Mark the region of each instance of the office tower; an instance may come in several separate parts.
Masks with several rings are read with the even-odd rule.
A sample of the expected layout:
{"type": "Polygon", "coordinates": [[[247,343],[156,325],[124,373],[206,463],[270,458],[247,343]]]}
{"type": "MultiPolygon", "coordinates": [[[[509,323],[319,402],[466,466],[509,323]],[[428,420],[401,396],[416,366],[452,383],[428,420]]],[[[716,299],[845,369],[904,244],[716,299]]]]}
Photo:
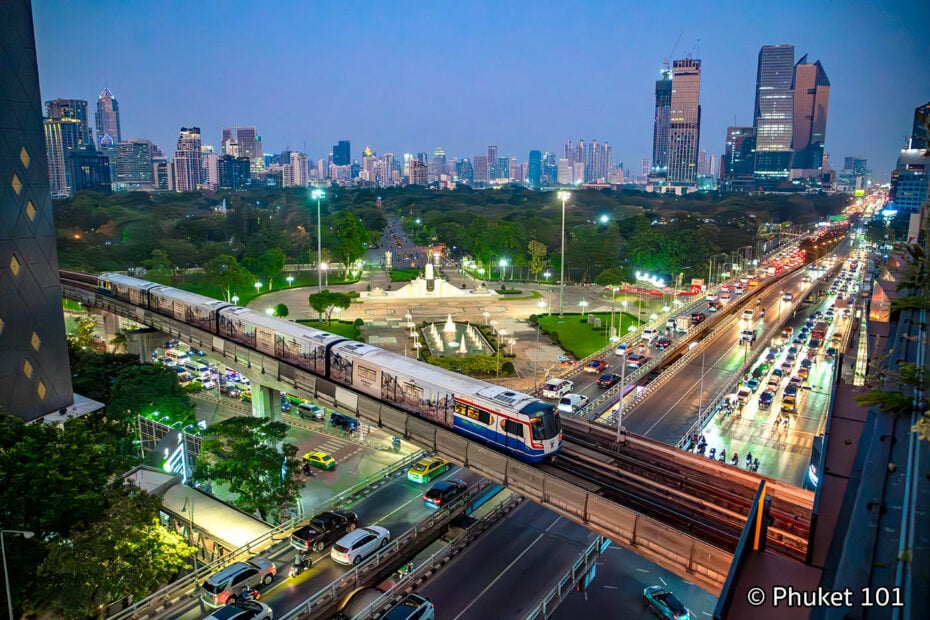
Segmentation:
{"type": "Polygon", "coordinates": [[[558,173],[558,164],[554,153],[548,151],[543,153],[542,162],[542,187],[548,187],[557,185],[558,173]]]}
{"type": "Polygon", "coordinates": [[[340,140],[337,144],[333,146],[333,163],[338,166],[349,165],[351,164],[351,156],[350,141],[346,140],[340,140]]]}
{"type": "Polygon", "coordinates": [[[97,147],[99,151],[104,152],[114,149],[116,144],[122,141],[118,102],[109,89],[105,87],[98,97],[96,113],[95,117],[97,134],[97,147]]]}
{"type": "Polygon", "coordinates": [[[528,182],[530,187],[537,188],[542,187],[542,153],[538,150],[532,150],[529,152],[528,167],[528,182]]]}
{"type": "Polygon", "coordinates": [[[48,156],[48,172],[52,198],[62,198],[70,196],[74,191],[69,160],[72,153],[79,151],[94,150],[93,142],[87,122],[86,101],[69,99],[57,99],[46,102],[48,116],[44,121],[43,126],[46,149],[48,156]]]}
{"type": "Polygon", "coordinates": [[[75,120],[79,122],[83,131],[80,137],[82,148],[90,148],[93,143],[87,116],[87,102],[84,100],[66,99],[54,99],[46,102],[47,117],[51,119],[61,119],[66,118],[75,120]]]}
{"type": "Polygon", "coordinates": [[[417,160],[423,163],[428,165],[429,163],[429,154],[425,152],[419,152],[417,155],[417,160]]]}
{"type": "Polygon", "coordinates": [[[112,190],[111,180],[110,161],[107,156],[92,150],[73,151],[68,158],[68,166],[72,192],[85,190],[110,194],[112,190]]]}
{"type": "Polygon", "coordinates": [[[651,160],[647,158],[642,158],[640,161],[641,175],[644,179],[648,175],[651,168],[651,160]]]}
{"type": "Polygon", "coordinates": [[[562,158],[558,160],[557,171],[557,181],[559,185],[567,185],[572,183],[573,167],[570,163],[568,158],[562,158]]]}
{"type": "Polygon", "coordinates": [[[518,183],[522,183],[524,178],[523,173],[523,165],[515,158],[511,158],[508,167],[508,178],[511,182],[518,183]]]}
{"type": "Polygon", "coordinates": [[[703,176],[707,175],[708,163],[706,154],[706,150],[701,149],[698,154],[697,173],[703,176]]]}
{"type": "Polygon", "coordinates": [[[714,177],[716,176],[717,170],[717,164],[715,155],[711,155],[709,159],[708,170],[708,175],[714,177]]]}
{"type": "Polygon", "coordinates": [[[168,162],[167,158],[162,155],[160,156],[153,156],[153,179],[155,191],[174,191],[174,169],[172,164],[168,162]]]}
{"type": "Polygon", "coordinates": [[[428,165],[417,159],[411,161],[409,165],[409,185],[419,185],[424,186],[428,185],[428,179],[429,169],[428,165]]]}
{"type": "Polygon", "coordinates": [[[792,155],[793,112],[794,108],[791,86],[794,75],[794,45],[773,45],[761,47],[758,62],[754,122],[756,149],[754,169],[755,179],[761,181],[775,181],[788,179],[792,155]]]}
{"type": "Polygon", "coordinates": [[[234,127],[222,129],[221,144],[222,154],[237,157],[245,157],[249,158],[252,172],[256,174],[264,169],[264,156],[261,143],[261,139],[258,135],[256,127],[234,127]]]}
{"type": "Polygon", "coordinates": [[[584,182],[584,172],[580,175],[577,174],[578,167],[580,164],[581,170],[587,169],[587,164],[589,157],[589,147],[586,147],[585,141],[581,138],[575,146],[575,151],[572,162],[573,176],[573,182],[584,182]]]}
{"type": "Polygon", "coordinates": [[[808,63],[805,54],[795,66],[792,85],[793,95],[793,119],[792,146],[794,153],[792,164],[793,169],[809,170],[820,169],[823,156],[830,89],[830,82],[820,62],[808,63]]]}
{"type": "Polygon", "coordinates": [[[576,161],[573,167],[571,183],[576,184],[580,184],[584,183],[585,166],[584,162],[580,161],[576,161]]]}
{"type": "Polygon", "coordinates": [[[653,150],[651,168],[652,173],[661,176],[667,175],[669,146],[669,124],[672,96],[672,71],[667,67],[661,71],[661,78],[655,82],[655,110],[653,150]]]}
{"type": "Polygon", "coordinates": [[[214,147],[210,146],[202,146],[201,151],[202,178],[204,187],[213,190],[219,187],[219,175],[218,164],[220,155],[216,153],[214,147]]]}
{"type": "Polygon", "coordinates": [[[667,179],[669,183],[676,184],[692,185],[696,182],[701,113],[699,102],[700,88],[701,60],[686,58],[672,62],[672,92],[669,119],[668,164],[667,179]]]}
{"type": "Polygon", "coordinates": [[[744,185],[744,187],[752,182],[755,158],[755,131],[753,127],[736,127],[732,126],[727,129],[725,152],[721,166],[721,175],[733,189],[739,189],[732,184],[744,185]]]}
{"type": "Polygon", "coordinates": [[[474,168],[469,158],[465,158],[459,162],[458,176],[459,180],[467,184],[474,184],[474,168]]]}
{"type": "Polygon", "coordinates": [[[438,180],[445,173],[446,167],[446,156],[443,148],[439,147],[434,150],[433,158],[429,166],[429,175],[431,180],[438,180]]]}
{"type": "MultiPolygon", "coordinates": [[[[245,157],[236,157],[229,155],[224,155],[218,158],[218,188],[236,191],[245,190],[249,186],[251,178],[251,162],[249,158],[245,157]]],[[[181,189],[176,180],[177,191],[187,191],[181,189]]],[[[178,159],[176,155],[175,164],[177,164],[178,159]]]]}
{"type": "Polygon", "coordinates": [[[930,102],[915,108],[913,127],[910,145],[911,149],[926,149],[930,148],[930,102]]]}
{"type": "Polygon", "coordinates": [[[488,157],[483,155],[478,155],[474,157],[473,170],[473,179],[476,184],[487,184],[489,180],[489,174],[488,157]]]}
{"type": "Polygon", "coordinates": [[[4,274],[0,281],[0,410],[30,422],[47,414],[59,412],[74,402],[62,306],[54,225],[44,139],[31,6],[29,0],[8,0],[0,4],[0,20],[4,34],[0,39],[0,108],[3,120],[0,124],[0,177],[5,188],[0,204],[0,261],[4,274]]]}
{"type": "Polygon", "coordinates": [[[282,187],[305,187],[309,185],[308,159],[306,155],[298,152],[293,151],[288,154],[287,163],[283,164],[282,179],[282,187]]]}
{"type": "Polygon", "coordinates": [[[498,173],[500,179],[505,181],[509,180],[509,173],[510,157],[498,157],[497,163],[497,167],[498,173]]]}
{"type": "Polygon", "coordinates": [[[173,166],[174,191],[181,192],[196,191],[201,182],[202,167],[201,162],[201,136],[199,127],[182,127],[180,131],[173,166]]]}
{"type": "Polygon", "coordinates": [[[600,151],[598,157],[598,162],[595,168],[595,180],[604,179],[605,181],[608,177],[612,158],[612,147],[605,141],[600,147],[600,151]]]}
{"type": "Polygon", "coordinates": [[[117,143],[117,149],[115,175],[115,182],[121,189],[152,189],[154,184],[153,155],[153,146],[150,141],[142,139],[131,139],[126,142],[117,143]]]}
{"type": "Polygon", "coordinates": [[[489,145],[488,149],[487,162],[488,170],[487,174],[488,182],[492,183],[497,180],[501,173],[498,167],[498,149],[496,145],[489,145]]]}
{"type": "Polygon", "coordinates": [[[564,147],[563,158],[567,160],[569,166],[573,166],[575,158],[575,148],[573,142],[570,140],[566,142],[564,147]]]}
{"type": "MultiPolygon", "coordinates": [[[[393,173],[395,168],[395,159],[393,153],[385,153],[381,158],[380,184],[386,187],[390,187],[394,185],[394,177],[393,173]]],[[[445,156],[443,151],[442,158],[442,169],[445,170],[445,156]]]]}

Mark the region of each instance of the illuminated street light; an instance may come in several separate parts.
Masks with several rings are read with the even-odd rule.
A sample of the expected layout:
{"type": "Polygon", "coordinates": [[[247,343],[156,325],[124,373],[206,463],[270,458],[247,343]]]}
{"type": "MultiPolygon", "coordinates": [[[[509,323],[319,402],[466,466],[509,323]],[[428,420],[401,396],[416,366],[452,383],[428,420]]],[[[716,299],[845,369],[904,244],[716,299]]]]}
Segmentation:
{"type": "Polygon", "coordinates": [[[506,258],[502,258],[499,262],[499,265],[501,269],[501,281],[503,281],[505,276],[505,270],[508,265],[508,262],[506,258]]]}
{"type": "Polygon", "coordinates": [[[270,307],[266,308],[265,312],[267,315],[272,316],[274,315],[274,309],[273,307],[270,307]]]}
{"type": "Polygon", "coordinates": [[[606,215],[601,215],[599,218],[599,222],[602,224],[607,224],[610,220],[609,216],[605,214],[606,215]]]}
{"type": "Polygon", "coordinates": [[[325,196],[325,192],[319,188],[315,188],[311,193],[311,197],[317,200],[317,224],[318,258],[317,262],[318,268],[318,292],[322,292],[322,286],[323,278],[321,269],[322,265],[321,225],[321,210],[320,206],[321,200],[325,196]]]}
{"type": "Polygon", "coordinates": [[[294,279],[294,277],[290,275],[286,277],[286,281],[287,281],[289,287],[292,286],[294,279]]]}
{"type": "Polygon", "coordinates": [[[490,312],[487,311],[483,312],[483,314],[487,326],[489,323],[490,312]]]}
{"type": "Polygon", "coordinates": [[[565,222],[566,202],[570,196],[570,192],[566,191],[559,191],[557,195],[561,201],[562,205],[561,234],[561,250],[560,273],[559,313],[561,319],[563,316],[564,289],[565,271],[565,222]]]}
{"type": "Polygon", "coordinates": [[[581,307],[582,311],[582,317],[586,316],[585,315],[585,309],[588,305],[588,302],[584,299],[583,299],[577,304],[581,307]]]}
{"type": "Polygon", "coordinates": [[[257,294],[260,292],[262,285],[263,284],[259,281],[256,281],[254,284],[255,289],[257,294]]]}
{"type": "Polygon", "coordinates": [[[235,305],[237,305],[239,300],[239,296],[235,295],[234,294],[231,298],[232,303],[235,305]]]}
{"type": "Polygon", "coordinates": [[[329,267],[328,263],[321,263],[320,268],[320,272],[321,274],[325,274],[325,281],[327,287],[328,285],[328,271],[329,267]]]}

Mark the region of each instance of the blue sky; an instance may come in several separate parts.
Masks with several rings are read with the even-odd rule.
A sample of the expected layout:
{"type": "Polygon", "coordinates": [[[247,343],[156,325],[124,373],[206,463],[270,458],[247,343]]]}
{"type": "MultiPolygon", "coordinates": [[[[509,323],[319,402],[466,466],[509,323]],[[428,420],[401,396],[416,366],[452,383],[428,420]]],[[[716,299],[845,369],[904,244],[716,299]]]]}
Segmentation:
{"type": "Polygon", "coordinates": [[[701,148],[720,157],[728,124],[751,125],[758,50],[764,44],[793,43],[798,58],[821,59],[832,85],[826,142],[834,166],[842,166],[844,155],[866,155],[878,177],[888,177],[916,107],[930,100],[930,2],[911,0],[893,3],[796,1],[762,2],[450,2],[434,3],[182,1],[137,2],[33,0],[42,97],[95,99],[106,82],[120,102],[123,137],[148,137],[171,155],[181,125],[200,125],[205,143],[219,146],[221,126],[257,125],[267,152],[304,148],[314,159],[326,155],[338,139],[351,139],[353,159],[368,145],[377,153],[430,151],[442,145],[448,156],[471,157],[497,143],[500,154],[526,159],[530,148],[560,152],[566,139],[610,141],[615,159],[638,172],[640,159],[651,155],[654,80],[681,31],[676,58],[691,52],[703,61],[701,148]]]}

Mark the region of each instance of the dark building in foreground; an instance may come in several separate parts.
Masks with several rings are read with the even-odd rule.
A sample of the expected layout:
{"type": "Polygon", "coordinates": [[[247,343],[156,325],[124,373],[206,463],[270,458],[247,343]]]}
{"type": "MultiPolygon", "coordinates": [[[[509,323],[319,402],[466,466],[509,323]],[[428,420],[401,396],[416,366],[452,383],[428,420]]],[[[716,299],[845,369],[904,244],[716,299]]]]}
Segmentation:
{"type": "Polygon", "coordinates": [[[338,166],[351,165],[351,154],[350,143],[349,141],[341,140],[333,147],[333,164],[338,166]]]}
{"type": "Polygon", "coordinates": [[[72,192],[85,190],[103,193],[112,193],[110,163],[109,156],[88,150],[88,151],[73,151],[68,159],[69,172],[72,183],[72,192]]]}
{"type": "Polygon", "coordinates": [[[721,176],[725,186],[732,190],[747,189],[752,186],[755,151],[755,132],[753,127],[728,127],[726,141],[725,152],[721,166],[721,176]]]}
{"type": "Polygon", "coordinates": [[[27,420],[33,420],[71,405],[74,401],[64,325],[52,208],[50,195],[31,6],[29,0],[6,0],[0,4],[0,166],[0,410],[27,420]]]}
{"type": "Polygon", "coordinates": [[[224,155],[218,159],[218,167],[219,187],[222,189],[227,189],[235,191],[245,190],[250,184],[251,180],[250,165],[250,159],[247,157],[234,157],[230,155],[224,155]]]}

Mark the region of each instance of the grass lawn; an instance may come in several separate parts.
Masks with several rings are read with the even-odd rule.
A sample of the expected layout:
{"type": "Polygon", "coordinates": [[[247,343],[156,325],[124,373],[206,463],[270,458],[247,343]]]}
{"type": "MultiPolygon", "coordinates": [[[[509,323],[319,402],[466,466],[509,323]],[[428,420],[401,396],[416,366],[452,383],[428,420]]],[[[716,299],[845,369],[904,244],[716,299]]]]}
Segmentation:
{"type": "MultiPolygon", "coordinates": [[[[180,279],[172,278],[164,283],[177,288],[216,299],[225,299],[225,291],[215,284],[205,274],[189,274],[180,279]]],[[[318,277],[316,271],[301,271],[300,273],[294,272],[283,272],[273,280],[271,291],[302,287],[316,287],[318,283],[318,277]],[[293,283],[289,286],[285,278],[290,275],[294,277],[293,283]]],[[[239,297],[238,305],[244,307],[253,299],[269,291],[267,282],[262,281],[263,286],[259,294],[254,287],[233,290],[231,294],[239,297]]],[[[344,279],[341,272],[331,272],[327,275],[324,274],[324,282],[333,285],[352,283],[357,282],[357,279],[344,279]]]]}
{"type": "Polygon", "coordinates": [[[355,326],[354,322],[334,320],[328,324],[325,320],[322,324],[316,320],[311,319],[309,320],[299,320],[298,323],[345,337],[354,340],[359,340],[361,333],[361,329],[355,326]]]}
{"type": "Polygon", "coordinates": [[[67,298],[63,298],[62,301],[64,310],[68,311],[81,312],[85,312],[86,310],[79,302],[67,298]]]}
{"type": "Polygon", "coordinates": [[[419,269],[394,269],[390,272],[391,282],[409,282],[415,279],[421,272],[419,269]]]}
{"type": "MultiPolygon", "coordinates": [[[[556,316],[540,315],[539,320],[541,328],[544,332],[557,333],[562,347],[578,359],[583,358],[607,346],[607,329],[611,317],[610,313],[593,313],[602,320],[602,328],[597,331],[586,322],[591,313],[586,313],[583,319],[580,313],[571,314],[565,313],[563,320],[556,316]]],[[[616,313],[614,320],[621,322],[621,334],[626,333],[629,327],[637,324],[635,317],[625,314],[616,313]]]]}

